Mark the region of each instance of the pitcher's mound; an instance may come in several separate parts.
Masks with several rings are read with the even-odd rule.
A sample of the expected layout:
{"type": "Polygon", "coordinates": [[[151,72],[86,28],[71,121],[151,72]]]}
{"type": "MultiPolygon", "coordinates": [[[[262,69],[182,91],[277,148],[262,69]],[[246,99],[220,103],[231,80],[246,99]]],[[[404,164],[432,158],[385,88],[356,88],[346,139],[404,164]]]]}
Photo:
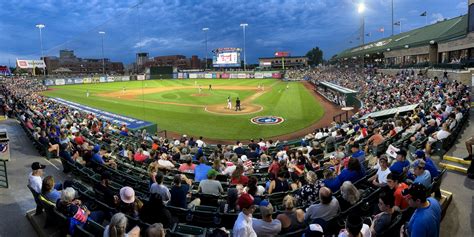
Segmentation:
{"type": "Polygon", "coordinates": [[[200,97],[210,96],[210,94],[202,93],[200,94],[191,94],[191,96],[200,97]]]}
{"type": "Polygon", "coordinates": [[[248,105],[241,106],[241,110],[239,111],[235,111],[235,106],[231,109],[227,109],[225,105],[221,104],[217,105],[210,105],[205,108],[205,111],[216,114],[227,115],[245,115],[250,114],[257,113],[263,110],[262,106],[252,104],[248,105]]]}

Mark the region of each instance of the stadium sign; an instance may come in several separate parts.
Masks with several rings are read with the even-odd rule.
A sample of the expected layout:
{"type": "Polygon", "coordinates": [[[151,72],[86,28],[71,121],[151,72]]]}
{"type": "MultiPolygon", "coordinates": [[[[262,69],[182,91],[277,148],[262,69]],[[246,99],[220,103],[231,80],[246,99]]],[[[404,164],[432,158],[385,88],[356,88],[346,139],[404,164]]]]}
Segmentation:
{"type": "Polygon", "coordinates": [[[274,116],[258,116],[253,118],[252,117],[251,121],[253,124],[262,125],[276,125],[281,123],[285,121],[284,120],[282,117],[274,116]]]}
{"type": "Polygon", "coordinates": [[[45,62],[42,60],[17,60],[17,66],[20,68],[24,69],[41,68],[46,68],[45,62]]]}

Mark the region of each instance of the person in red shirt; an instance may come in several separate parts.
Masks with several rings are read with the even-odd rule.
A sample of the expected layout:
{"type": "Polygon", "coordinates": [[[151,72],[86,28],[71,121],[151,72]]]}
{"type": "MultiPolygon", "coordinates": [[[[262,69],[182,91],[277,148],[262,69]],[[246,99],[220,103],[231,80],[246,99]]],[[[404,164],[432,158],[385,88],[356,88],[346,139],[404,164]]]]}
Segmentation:
{"type": "Polygon", "coordinates": [[[143,149],[141,148],[139,148],[135,154],[134,156],[134,160],[137,162],[143,162],[148,158],[147,156],[143,154],[143,149]]]}
{"type": "Polygon", "coordinates": [[[393,191],[393,194],[395,198],[394,209],[397,210],[403,210],[407,208],[408,206],[408,201],[404,197],[402,194],[402,191],[407,188],[408,188],[408,185],[402,182],[400,183],[398,174],[391,173],[387,175],[387,184],[389,188],[393,191]]]}
{"type": "Polygon", "coordinates": [[[273,173],[275,178],[276,176],[277,178],[278,173],[280,169],[280,165],[278,159],[279,158],[275,156],[273,159],[272,163],[271,164],[268,169],[268,173],[273,173]]]}
{"type": "Polygon", "coordinates": [[[235,171],[232,173],[231,180],[231,184],[233,185],[242,184],[243,186],[247,186],[249,178],[246,176],[244,176],[244,168],[242,164],[238,164],[236,167],[235,171]]]}
{"type": "Polygon", "coordinates": [[[84,143],[84,139],[82,135],[81,136],[80,132],[77,132],[75,135],[75,136],[74,140],[77,145],[82,145],[84,143]]]}

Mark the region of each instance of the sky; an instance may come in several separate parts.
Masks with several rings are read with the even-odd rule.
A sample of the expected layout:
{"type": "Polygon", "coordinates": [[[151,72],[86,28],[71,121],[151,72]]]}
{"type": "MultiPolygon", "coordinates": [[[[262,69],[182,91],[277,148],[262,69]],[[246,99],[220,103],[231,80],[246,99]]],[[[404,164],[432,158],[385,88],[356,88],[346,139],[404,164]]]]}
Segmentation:
{"type": "MultiPolygon", "coordinates": [[[[243,47],[244,41],[241,23],[247,23],[246,34],[246,55],[248,63],[257,63],[259,57],[272,57],[276,51],[287,51],[293,56],[301,56],[314,47],[322,48],[326,59],[347,48],[357,46],[362,16],[357,11],[357,6],[361,0],[117,0],[1,0],[0,17],[0,65],[14,65],[16,59],[38,59],[41,55],[41,47],[39,29],[34,26],[40,23],[46,25],[42,30],[43,51],[45,56],[59,56],[59,49],[72,49],[79,58],[101,58],[102,36],[104,41],[104,55],[114,61],[121,61],[128,64],[134,61],[136,52],[147,52],[152,56],[181,54],[186,56],[197,55],[201,58],[206,56],[204,27],[210,28],[207,33],[209,57],[212,49],[227,47],[243,47]],[[105,31],[105,35],[100,35],[98,31],[105,31]]],[[[402,32],[424,26],[446,18],[452,18],[467,13],[467,0],[394,0],[394,20],[402,22],[402,32]],[[419,16],[423,11],[427,11],[427,18],[419,16]]],[[[367,8],[364,12],[365,32],[371,35],[365,38],[366,42],[376,40],[391,34],[391,0],[363,0],[367,8]],[[385,29],[384,33],[379,32],[380,27],[385,29]]],[[[400,27],[394,26],[395,33],[399,33],[400,27]]]]}

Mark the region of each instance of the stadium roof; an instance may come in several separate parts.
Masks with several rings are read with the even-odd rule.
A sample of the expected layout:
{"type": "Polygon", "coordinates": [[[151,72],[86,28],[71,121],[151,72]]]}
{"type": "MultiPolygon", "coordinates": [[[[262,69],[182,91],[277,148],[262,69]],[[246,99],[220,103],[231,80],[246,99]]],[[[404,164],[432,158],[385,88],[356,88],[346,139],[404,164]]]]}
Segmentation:
{"type": "Polygon", "coordinates": [[[343,87],[336,84],[331,83],[326,81],[319,82],[320,86],[321,84],[323,85],[339,92],[346,94],[352,93],[356,93],[359,92],[348,88],[343,87]]]}
{"type": "Polygon", "coordinates": [[[389,49],[391,50],[404,49],[406,44],[411,48],[421,46],[429,45],[431,40],[435,41],[437,43],[444,42],[460,38],[467,34],[468,15],[463,15],[461,16],[439,22],[423,27],[399,34],[384,38],[380,40],[345,50],[336,56],[337,59],[377,53],[381,53],[385,52],[389,49]]]}
{"type": "Polygon", "coordinates": [[[418,103],[416,104],[408,105],[394,108],[383,110],[371,113],[365,115],[361,118],[359,119],[366,119],[370,117],[374,118],[375,119],[380,117],[391,116],[392,116],[397,113],[403,113],[411,111],[412,111],[419,105],[418,103]]]}

